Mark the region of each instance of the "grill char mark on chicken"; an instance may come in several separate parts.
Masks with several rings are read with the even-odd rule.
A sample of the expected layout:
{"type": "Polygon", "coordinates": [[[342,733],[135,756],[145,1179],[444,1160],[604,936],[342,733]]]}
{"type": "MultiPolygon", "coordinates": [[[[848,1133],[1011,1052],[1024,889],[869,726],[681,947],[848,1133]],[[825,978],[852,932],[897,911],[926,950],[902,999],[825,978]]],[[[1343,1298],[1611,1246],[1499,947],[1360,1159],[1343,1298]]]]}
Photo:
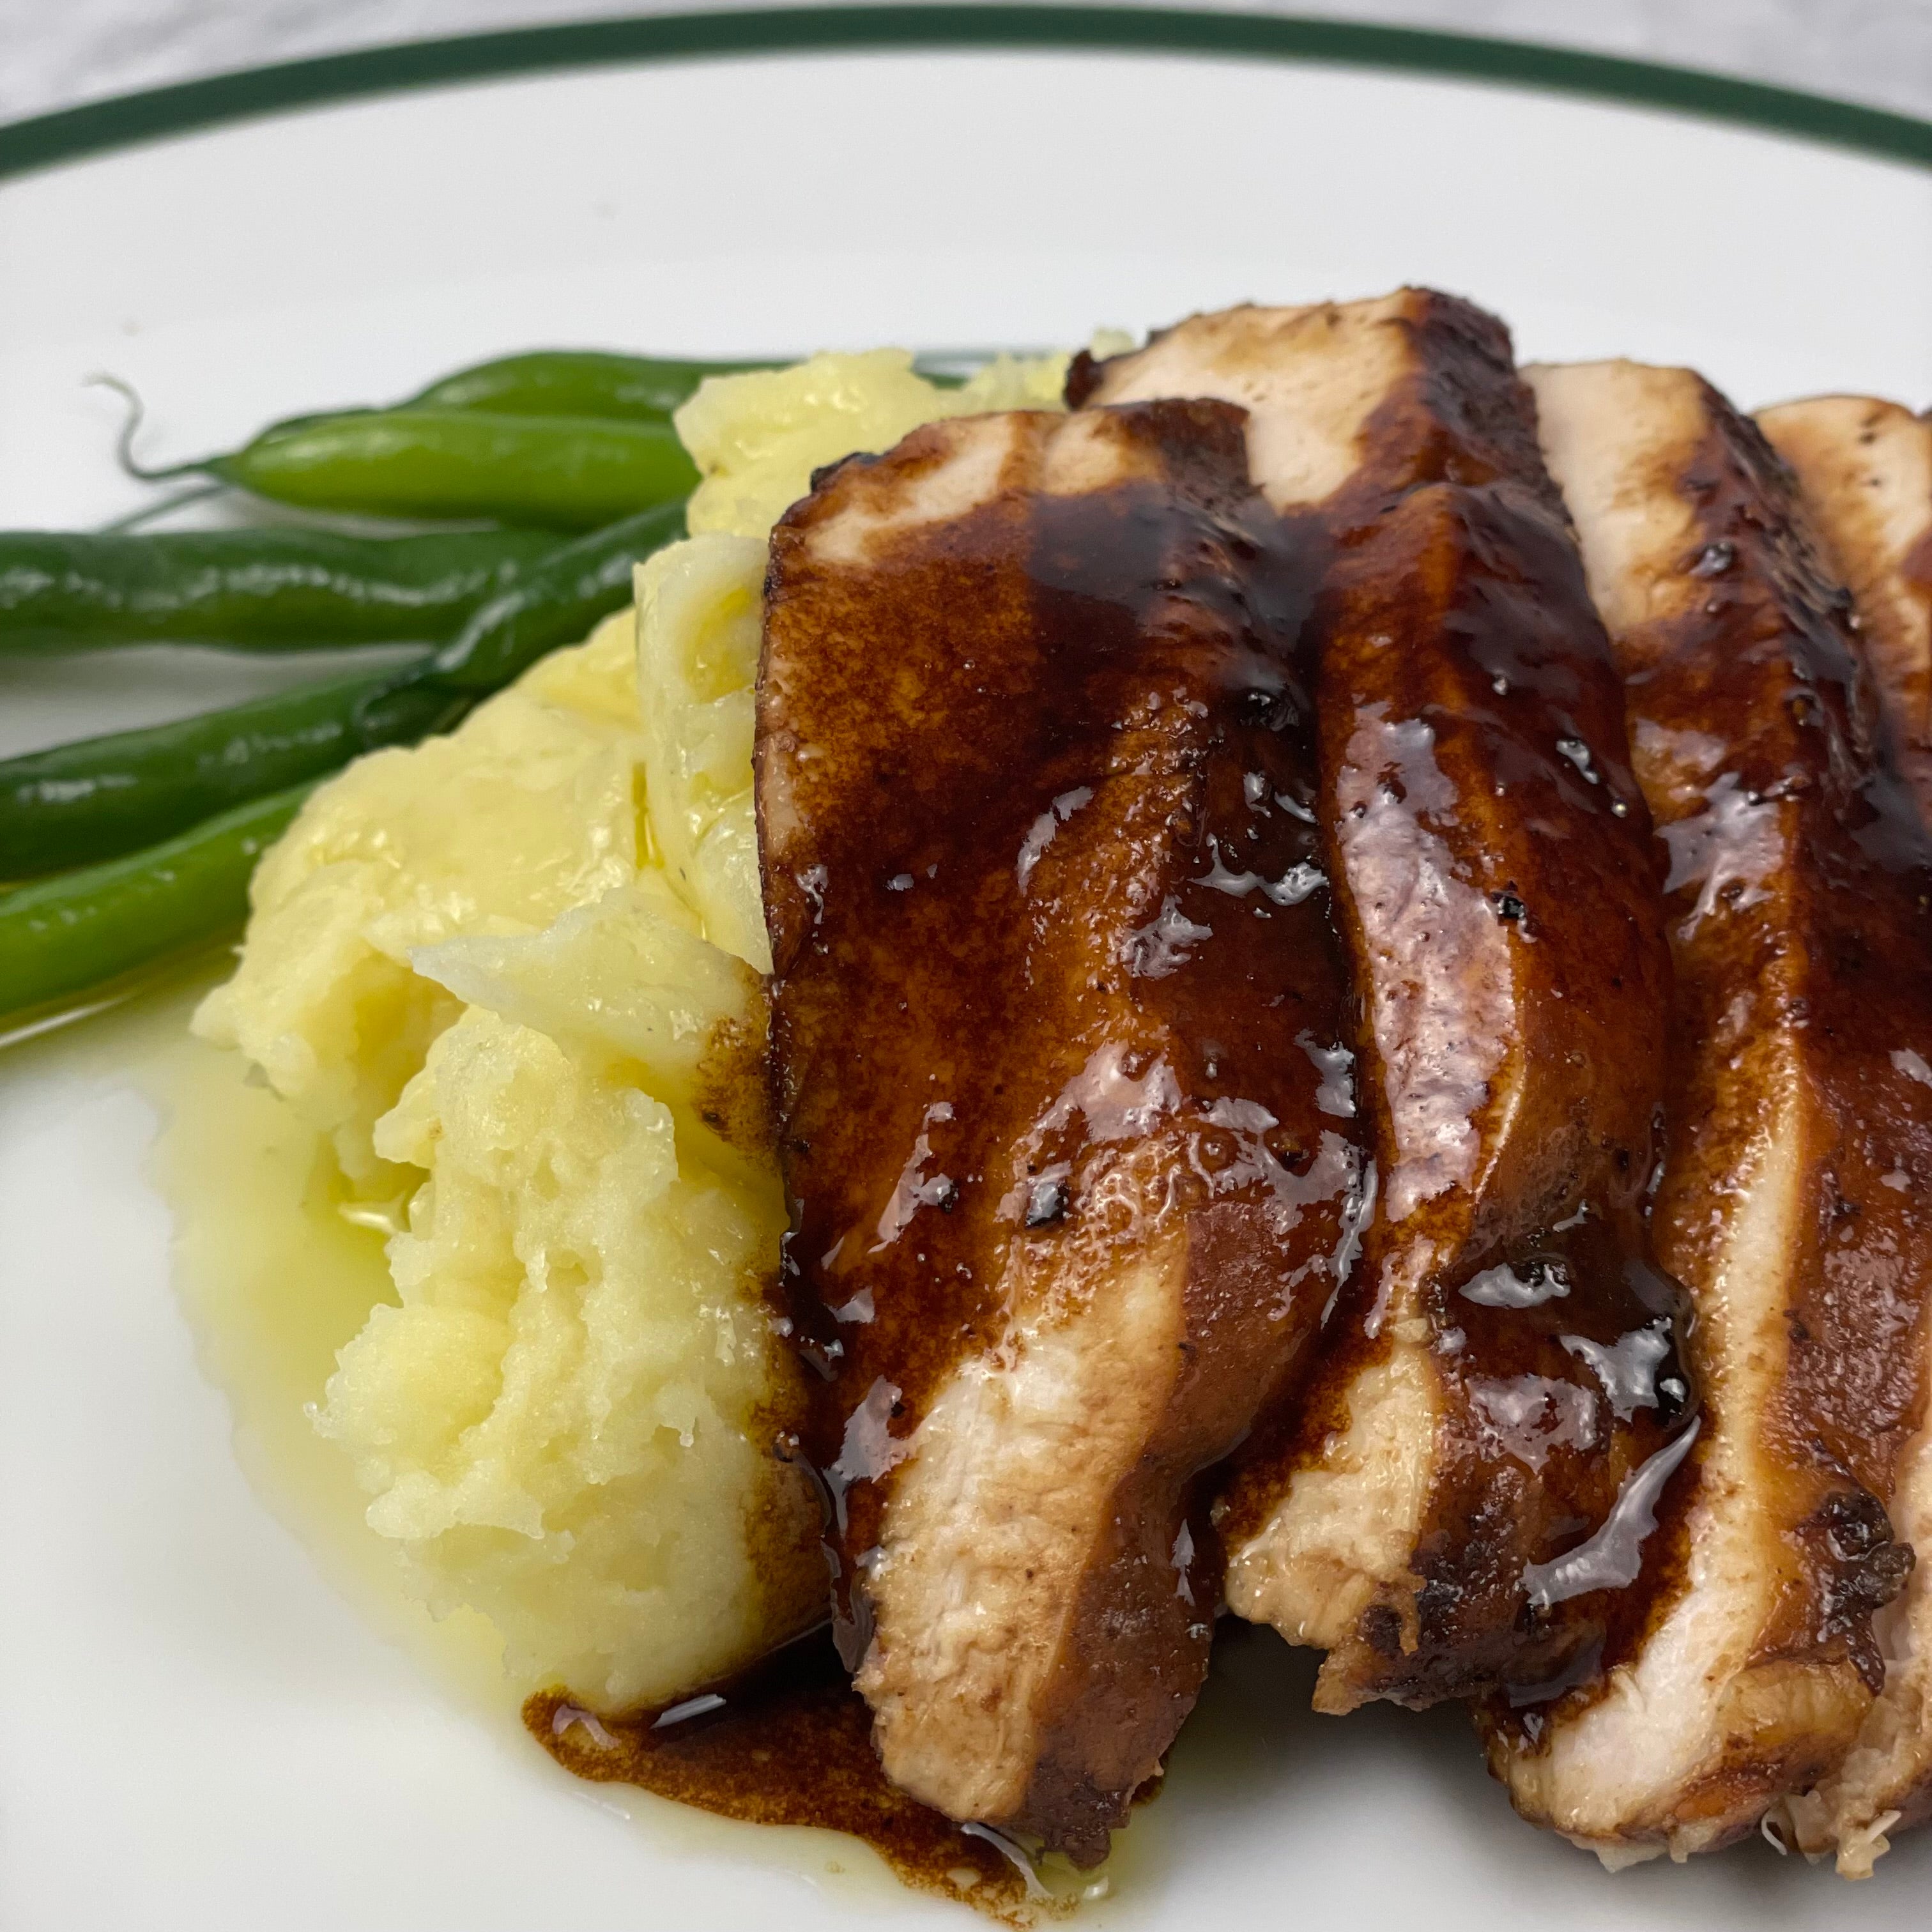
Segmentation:
{"type": "Polygon", "coordinates": [[[1932,1081],[1926,846],[1879,742],[1842,592],[1828,579],[1798,512],[1789,477],[1754,428],[1691,372],[1609,364],[1532,370],[1544,448],[1579,528],[1591,583],[1624,674],[1634,764],[1672,862],[1666,892],[1677,982],[1667,1159],[1653,1214],[1660,1256],[1694,1297],[1693,1356],[1706,1405],[1678,1528],[1684,1560],[1634,1640],[1606,1654],[1606,1679],[1534,1711],[1486,1714],[1491,1761],[1522,1811],[1618,1860],[1666,1848],[1676,1856],[1718,1845],[1750,1828],[1784,1793],[1812,1784],[1844,1756],[1881,1678],[1872,1617],[1904,1582],[1912,1552],[1892,1540],[1884,1508],[1910,1430],[1923,1412],[1922,1329],[1932,1270],[1932,1081]]]}
{"type": "MultiPolygon", "coordinates": [[[[1759,413],[1758,424],[1795,474],[1805,508],[1839,578],[1852,591],[1863,656],[1922,822],[1932,822],[1932,423],[1896,404],[1866,398],[1837,396],[1798,401],[1759,413]]],[[[1874,1622],[1886,1666],[1886,1682],[1843,1762],[1815,1791],[1796,1796],[1786,1807],[1786,1822],[1807,1852],[1836,1852],[1841,1874],[1862,1877],[1888,1846],[1887,1832],[1932,1819],[1932,1560],[1919,1562],[1900,1598],[1874,1622]]],[[[1902,1454],[1888,1512],[1896,1534],[1932,1559],[1932,1407],[1922,1407],[1916,1436],[1902,1454]]],[[[1932,1329],[1922,1328],[1919,1362],[1929,1383],[1932,1329]]]]}
{"type": "Polygon", "coordinates": [[[1304,557],[1246,484],[1240,412],[1217,404],[1166,404],[1075,416],[1021,413],[929,425],[888,454],[824,472],[773,536],[756,751],[761,850],[774,956],[773,1046],[781,1156],[794,1208],[788,1283],[802,1346],[825,1371],[803,1448],[830,1490],[836,1616],[888,1775],[922,1802],[1096,1859],[1191,1706],[1205,1671],[1222,1564],[1196,1479],[1230,1451],[1305,1351],[1334,1290],[1362,1168],[1338,1048],[1346,986],[1308,817],[1315,783],[1307,695],[1294,649],[1312,590],[1304,557]]]}
{"type": "Polygon", "coordinates": [[[1364,1015],[1358,1047],[1382,1188],[1357,1283],[1338,1307],[1306,1403],[1284,1402],[1247,1452],[1222,1504],[1232,1607],[1328,1651],[1316,1702],[1334,1712],[1382,1696],[1414,1703],[1583,1671],[1640,1607],[1660,1557],[1643,1534],[1684,1439],[1672,1330],[1676,1291],[1652,1268],[1641,1212],[1661,1090],[1668,971],[1646,812],[1627,764],[1618,681],[1500,322],[1452,298],[1410,290],[1378,302],[1300,310],[1236,310],[1185,322],[1135,356],[1075,368],[1072,398],[1113,403],[1165,394],[1222,395],[1249,408],[1251,472],[1284,520],[1322,542],[1328,561],[1316,622],[1323,833],[1364,1015]]]}

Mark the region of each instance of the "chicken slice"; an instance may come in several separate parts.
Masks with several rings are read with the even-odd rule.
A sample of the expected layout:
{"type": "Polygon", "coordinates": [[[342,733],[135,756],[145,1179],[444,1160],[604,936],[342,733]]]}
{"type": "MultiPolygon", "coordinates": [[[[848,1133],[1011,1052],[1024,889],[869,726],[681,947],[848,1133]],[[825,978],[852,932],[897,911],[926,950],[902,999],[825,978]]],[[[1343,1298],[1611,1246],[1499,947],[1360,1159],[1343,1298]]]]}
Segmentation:
{"type": "Polygon", "coordinates": [[[1668,967],[1647,818],[1627,760],[1619,684],[1502,324],[1452,298],[1407,290],[1374,302],[1197,316],[1132,356],[1075,369],[1072,398],[1115,404],[1163,394],[1222,396],[1247,407],[1251,472],[1286,527],[1321,543],[1328,560],[1316,622],[1322,826],[1363,1014],[1358,1048],[1381,1187],[1357,1282],[1336,1310],[1308,1396],[1277,1405],[1222,1503],[1232,1607],[1327,1652],[1316,1702],[1336,1712],[1378,1696],[1418,1704],[1508,1684],[1528,1696],[1582,1670],[1644,1600],[1648,1529],[1689,1437],[1673,1333],[1677,1292],[1651,1264],[1642,1212],[1664,1077],[1668,967]]]}
{"type": "Polygon", "coordinates": [[[1794,473],[1815,532],[1822,541],[1834,575],[1852,594],[1863,650],[1902,767],[1923,818],[1932,820],[1932,422],[1898,405],[1864,397],[1827,397],[1796,402],[1759,412],[1757,424],[1794,473]]]}
{"type": "Polygon", "coordinates": [[[1024,412],[938,423],[825,474],[774,533],[757,726],[758,798],[770,926],[779,1144],[794,1214],[788,1274],[802,1346],[825,1373],[804,1451],[827,1478],[838,1627],[889,1776],[924,1803],[1095,1860],[1190,1708],[1205,1672],[1222,1567],[1196,1478],[1228,1453],[1304,1352],[1346,1262],[1363,1172],[1341,1046],[1345,979],[1310,820],[1314,772],[1308,698],[1294,653],[1312,588],[1310,564],[1248,488],[1240,411],[1217,404],[1166,404],[1075,416],[1024,412]]]}
{"type": "MultiPolygon", "coordinates": [[[[1922,819],[1932,820],[1932,424],[1897,405],[1863,398],[1826,397],[1761,412],[1756,421],[1795,474],[1812,523],[1853,598],[1865,659],[1922,819]]],[[[1813,1792],[1797,1796],[1786,1806],[1787,1824],[1802,1847],[1812,1855],[1835,1850],[1840,1873],[1863,1877],[1888,1846],[1888,1832],[1932,1817],[1932,1560],[1918,1563],[1902,1597],[1874,1619],[1886,1680],[1842,1765],[1813,1792]]],[[[1900,1463],[1888,1510],[1896,1534],[1932,1559],[1932,1409],[1927,1408],[1900,1463]]],[[[1932,1346],[1932,1334],[1922,1330],[1921,1352],[1932,1346]]]]}
{"type": "Polygon", "coordinates": [[[1619,1862],[1665,1849],[1677,1858],[1728,1841],[1840,1763],[1870,1709],[1883,1670],[1873,1615],[1897,1594],[1912,1562],[1884,1510],[1924,1400],[1923,1326],[1932,1269],[1932,1004],[1926,848],[1878,746],[1844,607],[1799,518],[1789,478],[1755,429],[1693,372],[1616,363],[1532,370],[1544,451],[1578,526],[1590,582],[1623,672],[1636,768],[1671,862],[1666,896],[1677,982],[1667,1160],[1652,1214],[1660,1258],[1687,1286],[1696,1307],[1689,1347],[1704,1400],[1671,1580],[1634,1639],[1606,1652],[1605,1678],[1537,1708],[1486,1713],[1491,1763],[1522,1812],[1619,1862]]]}

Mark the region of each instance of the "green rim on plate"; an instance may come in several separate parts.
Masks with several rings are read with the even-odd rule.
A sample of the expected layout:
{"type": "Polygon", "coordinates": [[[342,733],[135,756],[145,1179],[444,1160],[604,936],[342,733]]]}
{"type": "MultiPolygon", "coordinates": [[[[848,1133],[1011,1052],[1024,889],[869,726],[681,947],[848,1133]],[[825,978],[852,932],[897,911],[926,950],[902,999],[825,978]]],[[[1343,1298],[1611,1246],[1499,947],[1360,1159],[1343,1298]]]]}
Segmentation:
{"type": "Polygon", "coordinates": [[[364,96],[574,68],[807,52],[962,49],[1085,50],[1324,63],[1464,79],[1568,93],[1741,124],[1932,168],[1932,122],[1767,85],[1590,52],[1455,34],[1307,18],[1119,6],[936,4],[799,8],[592,21],[389,46],[274,65],[105,100],[0,127],[0,178],[146,141],[248,118],[364,96]]]}

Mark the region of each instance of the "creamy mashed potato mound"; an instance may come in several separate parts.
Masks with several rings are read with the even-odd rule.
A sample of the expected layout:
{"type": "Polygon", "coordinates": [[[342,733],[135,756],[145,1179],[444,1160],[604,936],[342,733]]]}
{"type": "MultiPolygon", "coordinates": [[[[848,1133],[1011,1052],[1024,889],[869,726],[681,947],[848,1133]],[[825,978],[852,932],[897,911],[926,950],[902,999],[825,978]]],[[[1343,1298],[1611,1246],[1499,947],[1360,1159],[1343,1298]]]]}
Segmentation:
{"type": "Polygon", "coordinates": [[[440,1614],[466,1606],[493,1621],[513,1672],[612,1711],[670,1700],[739,1666],[821,1614],[824,1584],[816,1502],[804,1474],[772,1452],[800,1394],[797,1366],[771,1328],[763,1299],[785,1222],[760,1071],[766,970],[752,789],[752,704],[769,527],[825,462],[889,446],[922,421],[993,408],[1057,407],[1066,358],[1001,359],[959,388],[927,382],[902,352],[878,351],[707,382],[676,419],[704,479],[690,507],[692,535],[640,568],[638,605],[544,661],[446,736],[364,758],[317,791],[257,870],[236,972],[196,1012],[196,1032],[238,1053],[332,1153],[355,1217],[385,1226],[394,1292],[340,1354],[317,1424],[353,1459],[373,1531],[398,1547],[410,1588],[440,1614]]]}

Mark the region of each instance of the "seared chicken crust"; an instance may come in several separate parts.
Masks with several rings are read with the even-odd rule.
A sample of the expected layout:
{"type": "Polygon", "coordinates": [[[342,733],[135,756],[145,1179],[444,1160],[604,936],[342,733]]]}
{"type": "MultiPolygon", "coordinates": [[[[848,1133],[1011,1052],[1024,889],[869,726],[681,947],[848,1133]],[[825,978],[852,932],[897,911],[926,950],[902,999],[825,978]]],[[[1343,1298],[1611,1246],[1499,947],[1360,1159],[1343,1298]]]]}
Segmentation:
{"type": "Polygon", "coordinates": [[[822,475],[773,536],[755,762],[769,926],[778,1142],[794,1218],[786,1263],[794,1322],[822,1377],[802,1453],[826,1474],[839,1627],[888,1775],[922,1802],[1096,1859],[1191,1707],[1205,1671],[1222,1566],[1197,1478],[1231,1451],[1306,1352],[1350,1252],[1363,1170],[1341,1046],[1345,980],[1310,820],[1315,780],[1309,697],[1296,652],[1313,580],[1302,551],[1249,488],[1240,411],[1219,403],[1164,403],[1072,416],[1018,413],[942,422],[822,475]]]}
{"type": "Polygon", "coordinates": [[[1924,1326],[1932,1274],[1932,1007],[1928,848],[1884,751],[1842,592],[1823,566],[1784,470],[1756,429],[1692,372],[1613,363],[1529,370],[1545,452],[1579,530],[1592,592],[1610,628],[1625,688],[1635,766],[1672,864],[1665,886],[1677,984],[1666,1160],[1653,1214],[1660,1256],[1694,1299],[1690,1347],[1705,1406],[1676,1532],[1681,1560],[1634,1641],[1606,1652],[1606,1677],[1537,1709],[1486,1714],[1491,1763],[1522,1812],[1619,1862],[1664,1849],[1678,1858],[1748,1832],[1786,1793],[1813,1785],[1844,1760],[1884,1678],[1873,1616],[1898,1593],[1913,1560],[1885,1514],[1924,1406],[1924,1326]]]}
{"type": "Polygon", "coordinates": [[[1411,289],[1378,301],[1302,309],[1241,308],[1192,318],[1132,356],[1075,367],[1070,399],[1108,404],[1167,394],[1222,396],[1247,407],[1251,473],[1284,524],[1322,544],[1324,583],[1315,621],[1322,833],[1362,1014],[1356,1045],[1380,1188],[1357,1277],[1333,1314],[1316,1383],[1276,1405],[1221,1502],[1232,1608],[1327,1652],[1316,1701],[1334,1712],[1378,1696],[1418,1704],[1508,1684],[1525,1696],[1586,1670],[1651,1582],[1648,1531],[1690,1437],[1673,1329],[1676,1289],[1652,1266],[1642,1212],[1663,1082],[1669,971],[1647,816],[1627,761],[1619,684],[1502,324],[1455,298],[1411,289]]]}

